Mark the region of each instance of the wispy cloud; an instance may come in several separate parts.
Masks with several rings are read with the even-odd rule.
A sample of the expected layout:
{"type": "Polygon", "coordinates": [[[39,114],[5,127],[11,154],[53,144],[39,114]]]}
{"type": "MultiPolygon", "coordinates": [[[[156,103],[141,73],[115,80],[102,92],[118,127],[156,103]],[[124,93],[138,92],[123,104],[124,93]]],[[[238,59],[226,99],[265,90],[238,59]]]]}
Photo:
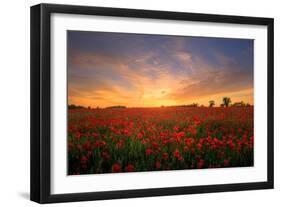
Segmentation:
{"type": "MultiPolygon", "coordinates": [[[[159,40],[154,35],[152,40],[148,40],[149,36],[136,36],[132,38],[133,34],[131,34],[129,43],[125,38],[119,39],[118,48],[96,48],[93,44],[93,50],[85,49],[86,46],[81,43],[74,47],[70,44],[76,39],[69,41],[68,60],[68,85],[69,103],[84,105],[105,107],[113,105],[140,106],[153,106],[170,105],[197,102],[204,104],[208,104],[208,99],[212,99],[219,95],[232,95],[235,100],[242,100],[253,103],[253,69],[243,63],[244,59],[222,53],[218,48],[211,48],[213,51],[212,60],[204,58],[204,55],[194,49],[189,48],[189,43],[195,40],[187,37],[177,37],[159,38],[159,40]],[[136,52],[130,53],[129,45],[135,45],[131,50],[136,52]],[[246,96],[243,92],[247,91],[246,96]]],[[[100,42],[102,39],[102,34],[98,33],[100,42]]],[[[112,36],[117,35],[112,32],[112,36]]],[[[202,50],[205,46],[200,46],[202,50]]],[[[92,35],[98,34],[93,32],[92,35]]],[[[107,33],[106,38],[110,35],[107,33]]]]}

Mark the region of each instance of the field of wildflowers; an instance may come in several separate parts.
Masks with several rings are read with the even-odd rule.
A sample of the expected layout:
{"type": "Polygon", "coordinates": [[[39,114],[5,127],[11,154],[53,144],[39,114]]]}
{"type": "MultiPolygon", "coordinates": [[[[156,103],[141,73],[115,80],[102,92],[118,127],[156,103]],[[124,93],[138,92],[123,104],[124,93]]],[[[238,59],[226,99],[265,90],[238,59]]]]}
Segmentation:
{"type": "Polygon", "coordinates": [[[68,109],[68,175],[107,173],[132,172],[148,171],[189,169],[234,167],[253,166],[254,159],[253,152],[253,144],[254,140],[253,127],[253,107],[170,107],[148,108],[123,108],[101,109],[68,109]]]}

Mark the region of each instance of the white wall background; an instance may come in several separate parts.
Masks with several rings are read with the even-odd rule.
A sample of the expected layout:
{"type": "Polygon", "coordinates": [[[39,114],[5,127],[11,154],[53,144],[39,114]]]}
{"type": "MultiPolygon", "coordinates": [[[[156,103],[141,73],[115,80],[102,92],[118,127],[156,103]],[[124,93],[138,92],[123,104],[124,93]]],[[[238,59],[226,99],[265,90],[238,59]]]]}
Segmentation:
{"type": "Polygon", "coordinates": [[[43,2],[48,3],[75,4],[98,6],[118,7],[142,9],[167,10],[189,12],[227,14],[233,15],[256,16],[271,17],[275,18],[275,107],[275,141],[275,190],[266,190],[220,193],[174,196],[146,198],[127,199],[108,201],[101,201],[74,203],[66,203],[51,205],[54,206],[130,206],[149,206],[153,205],[162,206],[211,206],[226,206],[230,207],[239,205],[244,206],[266,205],[281,202],[281,162],[280,143],[281,128],[278,123],[281,123],[281,99],[279,95],[281,88],[281,72],[277,69],[281,67],[281,60],[276,57],[281,57],[281,16],[280,9],[281,3],[277,0],[250,1],[240,0],[231,1],[219,0],[206,1],[200,0],[174,0],[170,1],[158,0],[88,0],[70,0],[66,1],[60,0],[56,1],[52,0],[46,1],[45,0],[15,1],[1,1],[0,22],[1,20],[0,47],[1,58],[0,65],[0,175],[0,206],[36,206],[36,203],[29,201],[29,152],[30,148],[29,135],[29,112],[29,100],[30,96],[29,89],[30,85],[29,58],[29,6],[43,2]]]}

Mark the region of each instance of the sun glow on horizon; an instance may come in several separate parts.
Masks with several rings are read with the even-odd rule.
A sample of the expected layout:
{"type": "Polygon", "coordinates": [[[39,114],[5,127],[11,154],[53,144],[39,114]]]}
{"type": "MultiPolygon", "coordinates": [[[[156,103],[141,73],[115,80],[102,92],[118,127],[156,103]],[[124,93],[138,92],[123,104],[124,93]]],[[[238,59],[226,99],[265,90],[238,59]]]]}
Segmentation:
{"type": "Polygon", "coordinates": [[[140,107],[157,107],[194,104],[208,106],[210,100],[215,101],[215,106],[220,106],[223,97],[230,97],[233,103],[242,101],[254,105],[253,76],[253,40],[172,36],[130,34],[99,32],[68,31],[68,105],[72,104],[95,108],[99,107],[103,108],[113,106],[140,107]]]}

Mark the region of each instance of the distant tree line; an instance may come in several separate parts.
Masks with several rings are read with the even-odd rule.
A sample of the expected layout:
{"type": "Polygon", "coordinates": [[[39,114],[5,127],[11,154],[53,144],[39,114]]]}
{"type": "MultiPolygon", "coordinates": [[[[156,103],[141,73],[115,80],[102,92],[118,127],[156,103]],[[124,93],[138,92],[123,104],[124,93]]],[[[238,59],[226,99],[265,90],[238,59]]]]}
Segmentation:
{"type": "MultiPolygon", "coordinates": [[[[234,104],[231,104],[232,102],[230,97],[223,97],[222,99],[222,103],[218,106],[223,107],[249,107],[252,106],[248,103],[244,103],[243,101],[232,103],[234,104]]],[[[191,104],[178,105],[166,106],[162,105],[161,107],[205,107],[204,105],[200,105],[197,103],[193,103],[191,104]]],[[[209,107],[214,107],[216,104],[214,100],[210,100],[209,103],[209,107]]]]}
{"type": "MultiPolygon", "coordinates": [[[[235,103],[231,104],[232,102],[230,97],[223,97],[222,99],[222,103],[218,106],[223,107],[249,107],[252,105],[248,103],[244,103],[243,101],[237,102],[233,102],[235,103]]],[[[200,105],[197,103],[192,103],[192,104],[174,105],[170,106],[166,106],[162,105],[161,107],[200,107],[205,107],[204,105],[200,105]]],[[[68,109],[92,109],[90,106],[86,107],[80,105],[76,105],[73,104],[69,105],[68,104],[68,109]]],[[[106,107],[104,108],[108,109],[116,109],[127,108],[126,106],[119,105],[106,107]]],[[[214,107],[216,104],[214,100],[210,100],[209,103],[209,107],[214,107]]],[[[98,106],[94,109],[100,109],[100,107],[98,106]]]]}
{"type": "MultiPolygon", "coordinates": [[[[92,108],[91,106],[85,107],[80,105],[70,104],[72,105],[68,105],[68,109],[92,109],[92,108]]],[[[128,108],[125,106],[118,105],[114,106],[104,107],[107,109],[122,108],[128,108]]],[[[94,109],[100,109],[100,107],[98,106],[94,109]]]]}
{"type": "Polygon", "coordinates": [[[70,105],[68,105],[68,109],[85,109],[85,107],[83,106],[72,104],[70,105]]]}
{"type": "MultiPolygon", "coordinates": [[[[220,105],[222,107],[230,107],[228,106],[235,107],[247,107],[252,106],[248,103],[244,103],[243,101],[237,102],[236,102],[232,104],[230,103],[232,102],[230,97],[223,97],[222,102],[220,105]]],[[[215,102],[214,100],[210,100],[209,103],[209,107],[211,107],[215,106],[215,102]]]]}
{"type": "Polygon", "coordinates": [[[105,107],[108,109],[121,108],[128,108],[126,106],[116,105],[118,106],[113,106],[105,107]]]}
{"type": "MultiPolygon", "coordinates": [[[[182,105],[178,105],[166,106],[167,107],[197,107],[200,105],[197,103],[194,103],[190,104],[182,105]]],[[[165,107],[163,104],[161,107],[165,107]]]]}

